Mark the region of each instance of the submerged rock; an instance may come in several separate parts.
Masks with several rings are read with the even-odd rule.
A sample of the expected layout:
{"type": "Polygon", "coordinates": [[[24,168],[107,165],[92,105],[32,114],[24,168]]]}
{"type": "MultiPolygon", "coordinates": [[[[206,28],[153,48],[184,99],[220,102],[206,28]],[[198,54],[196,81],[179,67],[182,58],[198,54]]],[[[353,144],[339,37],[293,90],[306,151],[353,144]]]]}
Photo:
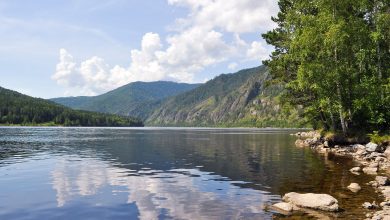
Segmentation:
{"type": "Polygon", "coordinates": [[[355,183],[351,183],[347,188],[351,190],[353,192],[357,192],[361,190],[361,188],[359,184],[355,183]]]}
{"type": "Polygon", "coordinates": [[[289,212],[288,213],[293,211],[293,205],[289,203],[283,202],[282,202],[272,205],[272,208],[277,209],[275,210],[280,210],[285,212],[289,212]]]}
{"type": "Polygon", "coordinates": [[[337,199],[327,194],[317,194],[309,193],[301,194],[293,192],[291,192],[284,195],[283,200],[299,207],[307,208],[325,211],[338,211],[339,208],[337,199]]]}

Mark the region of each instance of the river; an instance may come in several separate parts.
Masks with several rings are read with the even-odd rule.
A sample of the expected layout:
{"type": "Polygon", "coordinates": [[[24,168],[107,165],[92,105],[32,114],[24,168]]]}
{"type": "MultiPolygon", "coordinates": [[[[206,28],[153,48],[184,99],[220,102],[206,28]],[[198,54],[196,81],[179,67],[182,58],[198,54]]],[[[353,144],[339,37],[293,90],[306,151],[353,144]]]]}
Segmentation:
{"type": "Polygon", "coordinates": [[[365,214],[360,205],[366,201],[379,200],[371,187],[364,184],[374,178],[365,174],[353,175],[348,171],[355,163],[349,158],[321,155],[306,148],[298,148],[294,146],[295,137],[290,135],[295,130],[269,129],[217,129],[195,128],[88,128],[0,127],[0,219],[274,219],[315,219],[327,213],[298,214],[286,217],[267,207],[280,201],[283,194],[293,191],[302,192],[327,193],[337,198],[342,211],[329,217],[341,219],[363,219],[365,214]],[[363,187],[359,193],[352,193],[346,187],[352,182],[357,182],[363,187]]]}

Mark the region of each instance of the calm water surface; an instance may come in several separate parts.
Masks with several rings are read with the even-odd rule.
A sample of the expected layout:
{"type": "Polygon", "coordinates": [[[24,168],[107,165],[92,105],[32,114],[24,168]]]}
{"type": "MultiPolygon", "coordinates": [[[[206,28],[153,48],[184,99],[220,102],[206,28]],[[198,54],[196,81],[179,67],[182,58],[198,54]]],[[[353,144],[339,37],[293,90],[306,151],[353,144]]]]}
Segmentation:
{"type": "Polygon", "coordinates": [[[324,218],[326,213],[315,213],[284,217],[266,207],[280,201],[283,194],[291,191],[327,193],[336,197],[344,211],[330,216],[331,218],[350,219],[364,218],[364,214],[360,206],[365,201],[379,200],[371,188],[364,184],[374,178],[366,175],[355,176],[347,170],[355,165],[350,159],[319,155],[308,149],[294,147],[295,138],[289,135],[292,130],[240,129],[159,129],[151,128],[129,129],[103,128],[13,128],[0,128],[0,219],[268,219],[279,218],[299,219],[324,218]],[[352,182],[359,182],[363,188],[357,195],[345,189],[352,182]]]}

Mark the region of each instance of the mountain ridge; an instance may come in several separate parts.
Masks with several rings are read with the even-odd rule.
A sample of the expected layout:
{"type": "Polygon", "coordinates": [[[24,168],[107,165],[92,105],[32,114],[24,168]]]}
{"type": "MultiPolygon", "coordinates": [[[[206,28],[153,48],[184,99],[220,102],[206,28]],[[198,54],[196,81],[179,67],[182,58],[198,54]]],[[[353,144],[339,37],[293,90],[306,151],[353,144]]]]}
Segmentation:
{"type": "Polygon", "coordinates": [[[260,66],[241,70],[235,73],[226,74],[222,74],[194,89],[167,99],[152,113],[145,122],[147,125],[168,126],[216,126],[229,127],[233,126],[254,127],[297,127],[301,126],[298,117],[299,113],[297,109],[282,109],[278,96],[284,89],[280,86],[276,85],[266,86],[266,82],[270,79],[268,71],[265,66],[260,66]]]}
{"type": "MultiPolygon", "coordinates": [[[[215,126],[230,127],[234,126],[251,127],[302,127],[302,122],[299,118],[303,109],[293,108],[287,108],[280,105],[280,95],[284,88],[279,85],[266,85],[270,78],[268,70],[265,66],[256,67],[244,69],[234,73],[221,74],[203,84],[184,84],[186,88],[169,94],[159,98],[149,98],[148,92],[145,86],[161,83],[166,84],[176,83],[167,81],[147,82],[140,82],[134,83],[140,87],[135,87],[139,96],[133,97],[132,90],[125,90],[130,84],[126,85],[97,97],[98,97],[99,101],[98,109],[85,103],[83,99],[89,100],[97,99],[96,97],[78,97],[76,101],[84,102],[82,107],[88,110],[101,110],[108,111],[103,107],[108,105],[111,107],[108,112],[124,115],[130,115],[141,118],[149,126],[215,126]],[[118,92],[127,98],[123,98],[114,97],[118,92]],[[109,102],[106,101],[104,97],[108,97],[109,102]]],[[[165,88],[160,88],[154,93],[160,95],[161,91],[165,92],[165,88]]],[[[73,102],[72,98],[65,98],[69,102],[73,102]]],[[[72,105],[70,103],[61,102],[64,104],[72,105]]],[[[59,101],[59,99],[54,99],[54,101],[59,101]]]]}
{"type": "Polygon", "coordinates": [[[113,90],[97,96],[90,96],[68,97],[54,98],[50,100],[75,109],[88,110],[92,111],[138,117],[145,120],[150,110],[154,108],[163,99],[194,88],[201,84],[176,83],[168,81],[142,82],[138,81],[125,85],[113,90]]]}

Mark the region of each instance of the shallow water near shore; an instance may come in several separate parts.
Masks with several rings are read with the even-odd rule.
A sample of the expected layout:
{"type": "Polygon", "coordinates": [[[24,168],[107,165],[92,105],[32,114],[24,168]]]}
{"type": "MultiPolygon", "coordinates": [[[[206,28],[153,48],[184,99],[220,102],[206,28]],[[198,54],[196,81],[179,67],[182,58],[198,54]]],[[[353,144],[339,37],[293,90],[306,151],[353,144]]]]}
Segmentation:
{"type": "Polygon", "coordinates": [[[71,128],[1,127],[0,132],[0,219],[275,219],[313,219],[326,217],[341,219],[363,219],[366,211],[361,208],[363,202],[381,201],[371,187],[364,184],[374,179],[374,176],[353,174],[348,171],[356,164],[349,158],[321,155],[309,149],[295,147],[294,142],[296,138],[290,135],[295,130],[263,129],[228,129],[134,128],[71,128]],[[337,198],[343,211],[334,214],[324,213],[299,213],[294,216],[283,216],[267,207],[281,200],[281,196],[290,191],[300,192],[327,193],[337,198]],[[351,193],[346,187],[352,182],[360,183],[362,190],[357,193],[351,193]]]}

